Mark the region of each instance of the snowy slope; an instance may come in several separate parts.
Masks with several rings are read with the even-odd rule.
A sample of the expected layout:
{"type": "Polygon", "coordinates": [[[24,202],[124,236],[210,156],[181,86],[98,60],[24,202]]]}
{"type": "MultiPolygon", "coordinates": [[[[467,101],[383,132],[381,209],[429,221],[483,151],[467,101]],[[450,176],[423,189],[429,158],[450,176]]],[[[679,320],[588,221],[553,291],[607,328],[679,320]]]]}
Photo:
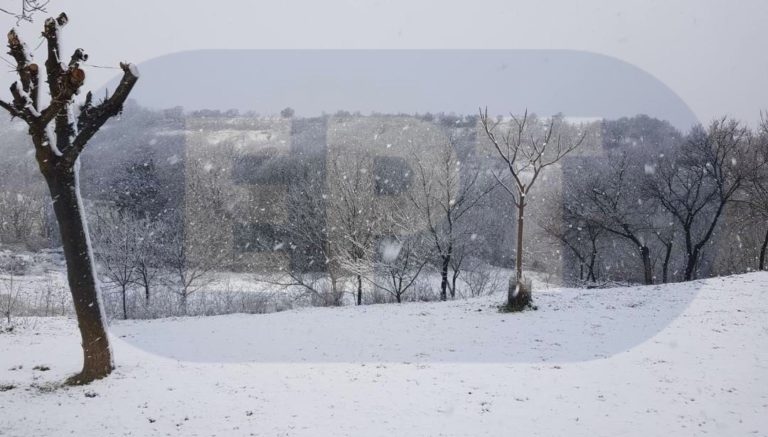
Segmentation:
{"type": "Polygon", "coordinates": [[[112,327],[119,367],[112,377],[86,387],[57,388],[52,384],[78,369],[80,357],[74,322],[63,318],[40,319],[15,333],[0,335],[0,384],[17,386],[0,394],[0,435],[180,435],[349,436],[664,435],[768,435],[768,272],[682,284],[602,290],[549,290],[536,295],[541,310],[517,315],[495,313],[493,306],[502,296],[460,302],[369,306],[361,308],[308,309],[265,315],[120,322],[112,327]],[[48,371],[32,370],[37,364],[51,367],[48,371]]]}

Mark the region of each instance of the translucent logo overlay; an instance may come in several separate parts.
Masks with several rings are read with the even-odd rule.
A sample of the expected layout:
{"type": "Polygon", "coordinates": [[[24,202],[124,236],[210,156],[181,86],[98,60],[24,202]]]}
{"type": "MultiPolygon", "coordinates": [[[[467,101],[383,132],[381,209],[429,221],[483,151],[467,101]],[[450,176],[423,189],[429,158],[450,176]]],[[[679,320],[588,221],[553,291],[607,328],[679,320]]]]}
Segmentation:
{"type": "MultiPolygon", "coordinates": [[[[633,347],[653,336],[675,319],[695,296],[695,287],[683,287],[674,303],[658,310],[653,320],[639,319],[634,296],[618,295],[614,317],[590,321],[596,314],[567,312],[567,301],[610,290],[585,290],[579,294],[549,291],[546,287],[588,282],[584,260],[574,255],[556,230],[581,225],[569,216],[565,203],[574,184],[615,164],[617,149],[634,156],[662,156],[673,143],[651,138],[644,129],[664,127],[686,131],[698,123],[688,106],[659,80],[632,65],[601,55],[572,51],[492,50],[418,50],[197,51],[172,54],[141,64],[142,78],[134,93],[137,105],[160,110],[180,106],[185,109],[181,121],[149,136],[175,138],[163,171],[179,173],[183,179],[182,212],[185,257],[191,268],[213,262],[240,281],[257,281],[258,292],[311,305],[346,305],[328,312],[326,324],[315,310],[232,316],[227,323],[239,327],[237,339],[208,329],[206,318],[158,321],[147,327],[116,322],[111,331],[142,350],[191,362],[571,362],[606,357],[633,347]],[[546,166],[527,195],[524,263],[546,304],[560,299],[566,328],[601,324],[599,339],[583,340],[583,332],[563,332],[558,347],[541,349],[534,338],[519,339],[513,326],[518,323],[535,326],[545,322],[536,312],[500,315],[491,304],[506,296],[507,278],[514,274],[517,211],[509,190],[514,185],[486,129],[513,143],[516,133],[538,148],[550,142],[545,159],[556,155],[557,146],[579,145],[551,166],[546,166]],[[467,275],[447,284],[457,302],[433,302],[422,308],[354,307],[358,287],[364,291],[364,304],[411,298],[417,287],[440,292],[440,256],[448,244],[467,275]],[[476,285],[467,279],[477,265],[493,266],[497,299],[470,299],[476,285]],[[442,325],[441,304],[474,315],[442,325]],[[399,298],[393,276],[409,283],[417,269],[421,278],[399,298]],[[444,353],[420,356],[420,344],[437,342],[444,353]],[[309,329],[293,329],[306,317],[319,321],[309,329]],[[626,129],[605,122],[627,118],[626,129]],[[222,344],[221,348],[198,349],[194,344],[222,344]],[[401,325],[419,326],[418,331],[401,331],[401,325]],[[653,154],[632,155],[640,148],[653,154]]],[[[614,260],[630,282],[643,282],[641,260],[631,247],[617,249],[626,259],[614,260]]],[[[641,176],[653,172],[656,161],[630,161],[627,167],[641,176]]],[[[655,265],[653,283],[661,282],[661,269],[655,265]]],[[[523,179],[533,176],[531,169],[522,169],[523,179]]]]}

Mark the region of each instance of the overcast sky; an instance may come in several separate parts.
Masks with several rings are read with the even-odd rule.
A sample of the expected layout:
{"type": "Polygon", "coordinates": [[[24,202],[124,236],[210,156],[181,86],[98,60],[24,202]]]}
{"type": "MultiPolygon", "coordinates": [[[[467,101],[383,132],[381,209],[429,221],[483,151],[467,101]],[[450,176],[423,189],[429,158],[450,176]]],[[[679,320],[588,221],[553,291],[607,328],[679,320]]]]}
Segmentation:
{"type": "MultiPolygon", "coordinates": [[[[49,13],[65,10],[71,18],[64,35],[66,53],[81,46],[91,55],[90,64],[115,66],[121,59],[139,63],[167,54],[199,49],[238,49],[337,48],[373,49],[382,48],[411,49],[573,49],[611,56],[640,68],[667,85],[704,121],[726,114],[754,123],[762,110],[768,109],[768,39],[764,33],[768,17],[768,2],[764,1],[624,1],[620,2],[559,0],[518,2],[483,0],[456,2],[441,0],[385,0],[373,1],[327,0],[238,1],[50,0],[49,13]]],[[[115,70],[90,68],[87,86],[98,89],[115,74],[115,70]]],[[[40,20],[32,25],[22,24],[21,32],[33,49],[39,41],[40,20]]],[[[9,28],[15,23],[7,17],[0,17],[0,25],[9,28]]],[[[11,75],[5,70],[0,79],[9,82],[11,75]]],[[[501,108],[500,112],[519,108],[501,108]]],[[[237,65],[221,67],[236,69],[237,65]]]]}

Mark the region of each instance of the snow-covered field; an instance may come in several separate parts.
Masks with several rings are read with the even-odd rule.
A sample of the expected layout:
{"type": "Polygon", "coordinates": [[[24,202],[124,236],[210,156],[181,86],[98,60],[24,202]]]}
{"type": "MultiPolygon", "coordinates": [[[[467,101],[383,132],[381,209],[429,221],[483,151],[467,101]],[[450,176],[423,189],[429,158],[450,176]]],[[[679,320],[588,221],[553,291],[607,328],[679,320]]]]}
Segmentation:
{"type": "Polygon", "coordinates": [[[272,314],[113,322],[112,331],[118,367],[113,376],[85,387],[60,388],[55,384],[80,368],[79,340],[74,322],[65,318],[44,318],[0,336],[0,408],[0,436],[78,435],[291,436],[488,436],[531,435],[572,436],[663,435],[768,436],[768,273],[756,273],[686,284],[594,290],[552,289],[536,293],[539,311],[505,315],[494,311],[502,295],[444,303],[419,303],[336,308],[308,308],[272,314]]]}

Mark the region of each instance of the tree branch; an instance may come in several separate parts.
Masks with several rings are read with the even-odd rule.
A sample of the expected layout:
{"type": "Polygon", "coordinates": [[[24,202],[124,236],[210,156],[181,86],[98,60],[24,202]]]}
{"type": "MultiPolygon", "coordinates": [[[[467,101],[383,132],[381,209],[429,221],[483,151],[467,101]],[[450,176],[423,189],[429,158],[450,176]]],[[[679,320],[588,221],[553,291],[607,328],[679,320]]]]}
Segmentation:
{"type": "Polygon", "coordinates": [[[123,105],[139,77],[138,69],[132,64],[126,63],[121,63],[120,66],[123,70],[124,74],[114,93],[99,104],[93,107],[92,100],[92,93],[88,93],[85,103],[81,108],[81,112],[77,123],[79,132],[73,141],[72,146],[65,154],[65,160],[70,163],[74,162],[80,154],[89,140],[104,124],[109,118],[117,115],[122,111],[123,105]]]}

